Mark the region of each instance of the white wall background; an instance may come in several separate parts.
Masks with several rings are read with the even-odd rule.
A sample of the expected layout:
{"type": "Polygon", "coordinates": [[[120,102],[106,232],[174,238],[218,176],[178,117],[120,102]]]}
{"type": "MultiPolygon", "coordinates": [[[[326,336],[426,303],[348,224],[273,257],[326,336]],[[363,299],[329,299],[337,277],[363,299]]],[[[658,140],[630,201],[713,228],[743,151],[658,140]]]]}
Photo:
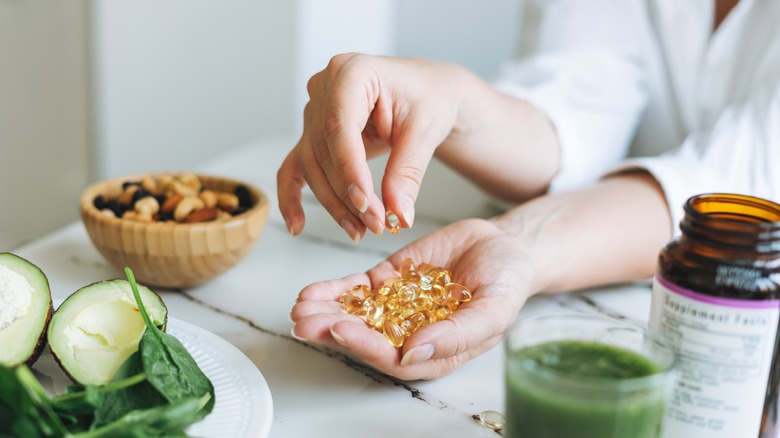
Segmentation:
{"type": "Polygon", "coordinates": [[[461,63],[489,79],[500,62],[512,54],[517,13],[517,0],[491,0],[489,4],[467,0],[327,0],[235,0],[228,2],[209,0],[95,0],[93,18],[94,66],[98,155],[96,175],[106,177],[141,171],[184,168],[262,136],[300,132],[308,77],[322,69],[334,54],[352,51],[379,54],[425,57],[461,63]]]}
{"type": "Polygon", "coordinates": [[[51,1],[47,0],[0,0],[0,252],[7,251],[29,239],[52,230],[78,218],[78,195],[90,178],[89,90],[87,80],[88,72],[87,15],[85,2],[78,0],[51,1]]]}
{"type": "Polygon", "coordinates": [[[291,96],[293,92],[295,24],[296,2],[281,0],[266,1],[246,0],[219,1],[207,0],[97,0],[93,2],[92,35],[98,156],[96,173],[100,178],[153,170],[184,169],[268,132],[291,129],[291,96]]]}
{"type": "MultiPolygon", "coordinates": [[[[87,41],[89,68],[75,73],[91,85],[71,101],[93,103],[84,113],[91,114],[87,128],[80,127],[81,145],[46,144],[47,154],[79,159],[79,182],[145,171],[185,169],[259,138],[282,135],[299,135],[308,77],[323,68],[333,54],[350,51],[431,58],[459,63],[488,79],[513,52],[520,0],[229,0],[68,0],[58,3],[59,11],[42,0],[7,0],[14,4],[21,2],[63,14],[87,12],[83,29],[70,29],[70,40],[87,41]],[[89,157],[83,157],[90,139],[94,144],[89,157]]],[[[0,245],[11,247],[75,219],[76,206],[65,215],[53,210],[45,227],[28,220],[0,221],[0,245]]],[[[74,89],[58,81],[55,69],[38,66],[34,76],[40,83],[57,85],[46,95],[44,86],[31,90],[31,97],[45,106],[53,92],[65,96],[74,89]]],[[[450,186],[453,180],[446,170],[432,167],[426,196],[435,203],[446,193],[437,187],[450,186]],[[437,184],[437,178],[443,178],[448,184],[437,184]]],[[[65,37],[45,40],[50,55],[64,57],[85,50],[65,37]]],[[[0,74],[0,90],[16,87],[12,76],[0,74]]],[[[14,112],[13,102],[0,100],[0,114],[14,112]]],[[[76,199],[81,188],[70,186],[64,199],[76,199]]],[[[17,55],[30,50],[45,52],[32,46],[13,46],[17,55]]],[[[35,163],[23,163],[20,172],[36,172],[35,163]]],[[[9,184],[9,175],[0,173],[0,187],[9,184]]],[[[10,146],[0,144],[0,151],[9,159],[10,146]]],[[[0,205],[6,206],[9,197],[0,190],[0,205]]],[[[35,62],[34,56],[20,56],[21,62],[35,62]]],[[[38,20],[25,26],[46,26],[46,21],[38,20]]],[[[28,148],[24,141],[14,145],[17,151],[28,148]]],[[[294,145],[281,143],[278,147],[288,149],[294,145]]],[[[37,115],[26,114],[28,122],[37,115]]],[[[40,105],[31,111],[44,111],[40,105]]]]}
{"type": "Polygon", "coordinates": [[[465,66],[487,80],[494,76],[502,62],[508,61],[515,51],[522,0],[402,0],[397,2],[396,53],[401,56],[413,56],[452,62],[465,66]]]}

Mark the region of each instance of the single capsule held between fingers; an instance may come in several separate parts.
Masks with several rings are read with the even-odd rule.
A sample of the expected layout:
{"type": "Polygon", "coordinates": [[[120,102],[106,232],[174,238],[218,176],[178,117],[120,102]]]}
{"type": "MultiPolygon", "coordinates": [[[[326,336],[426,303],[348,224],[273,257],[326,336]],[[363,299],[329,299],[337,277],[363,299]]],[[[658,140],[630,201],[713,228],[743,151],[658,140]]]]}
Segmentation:
{"type": "Polygon", "coordinates": [[[387,228],[391,233],[396,234],[400,231],[400,221],[398,217],[393,211],[387,210],[386,212],[386,216],[387,228]]]}

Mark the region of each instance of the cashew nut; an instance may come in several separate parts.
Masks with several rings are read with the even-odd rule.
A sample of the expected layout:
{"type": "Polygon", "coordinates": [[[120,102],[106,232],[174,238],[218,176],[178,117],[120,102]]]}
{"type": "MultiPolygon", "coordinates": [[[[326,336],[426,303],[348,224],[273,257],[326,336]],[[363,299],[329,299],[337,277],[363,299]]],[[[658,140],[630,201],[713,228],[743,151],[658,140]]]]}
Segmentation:
{"type": "Polygon", "coordinates": [[[174,214],[174,219],[178,222],[184,221],[189,214],[194,211],[201,209],[205,207],[205,205],[201,199],[196,197],[186,197],[178,203],[175,209],[174,214]]]}
{"type": "Polygon", "coordinates": [[[212,208],[217,206],[217,196],[215,192],[211,190],[203,190],[199,195],[200,199],[205,203],[206,208],[212,208]]]}
{"type": "Polygon", "coordinates": [[[231,193],[223,192],[217,194],[217,205],[222,209],[229,212],[233,211],[238,208],[239,204],[239,200],[237,196],[231,193]]]}
{"type": "Polygon", "coordinates": [[[137,213],[152,216],[160,211],[160,207],[159,203],[157,199],[151,196],[147,196],[136,201],[134,208],[137,213]]]}

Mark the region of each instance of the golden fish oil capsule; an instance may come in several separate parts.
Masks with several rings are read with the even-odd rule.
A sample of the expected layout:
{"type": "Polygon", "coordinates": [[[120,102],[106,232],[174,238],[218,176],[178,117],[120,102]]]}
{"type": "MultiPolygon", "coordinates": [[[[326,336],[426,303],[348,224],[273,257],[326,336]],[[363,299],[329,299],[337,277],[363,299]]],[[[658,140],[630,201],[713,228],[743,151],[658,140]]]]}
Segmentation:
{"type": "Polygon", "coordinates": [[[419,275],[413,262],[411,259],[405,259],[402,263],[399,270],[402,278],[415,281],[419,279],[419,275]]]}
{"type": "Polygon", "coordinates": [[[396,347],[402,347],[405,337],[405,333],[396,322],[388,318],[386,318],[383,323],[383,333],[388,340],[396,347]]]}
{"type": "Polygon", "coordinates": [[[385,279],[377,290],[372,290],[368,285],[357,285],[342,295],[340,299],[349,313],[360,317],[372,328],[382,333],[394,347],[401,347],[405,339],[425,325],[446,319],[457,309],[460,303],[471,299],[471,294],[464,286],[451,282],[451,274],[447,269],[423,263],[416,267],[412,259],[406,259],[399,268],[398,277],[392,276],[385,279]]]}
{"type": "Polygon", "coordinates": [[[400,231],[400,221],[397,215],[388,209],[386,212],[386,216],[387,228],[391,233],[396,234],[400,231]]]}
{"type": "Polygon", "coordinates": [[[355,296],[361,299],[364,299],[368,297],[371,293],[371,292],[370,288],[366,285],[356,285],[351,289],[351,293],[355,296]]]}
{"type": "Polygon", "coordinates": [[[469,290],[464,286],[460,284],[456,283],[449,283],[444,287],[450,297],[457,299],[460,302],[467,302],[471,300],[471,294],[469,290]]]}
{"type": "Polygon", "coordinates": [[[362,306],[363,304],[362,300],[350,292],[345,292],[341,297],[341,301],[344,305],[348,313],[353,314],[363,314],[362,306]]]}

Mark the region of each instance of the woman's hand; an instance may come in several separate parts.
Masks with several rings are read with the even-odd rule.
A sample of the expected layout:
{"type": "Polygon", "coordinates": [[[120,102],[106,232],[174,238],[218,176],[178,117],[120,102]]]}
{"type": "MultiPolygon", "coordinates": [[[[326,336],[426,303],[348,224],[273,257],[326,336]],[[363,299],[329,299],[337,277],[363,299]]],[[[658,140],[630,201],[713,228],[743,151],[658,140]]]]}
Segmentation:
{"type": "Polygon", "coordinates": [[[340,279],[313,284],[303,289],[291,313],[291,318],[295,322],[294,335],[305,340],[334,347],[346,348],[353,356],[382,372],[406,380],[431,379],[448,374],[467,361],[483,353],[497,344],[511,325],[530,292],[533,277],[529,256],[524,249],[528,247],[502,231],[491,221],[472,219],[452,224],[410,244],[364,274],[356,274],[340,279]],[[382,334],[368,327],[366,323],[356,316],[348,314],[339,300],[340,296],[357,284],[368,284],[373,290],[387,278],[395,275],[400,263],[409,257],[416,263],[424,262],[446,268],[452,272],[454,281],[461,283],[471,290],[474,299],[461,305],[448,319],[424,326],[410,336],[400,349],[395,348],[382,334]]]}
{"type": "Polygon", "coordinates": [[[669,213],[662,190],[652,176],[642,171],[611,176],[584,190],[537,198],[489,221],[472,219],[456,222],[409,244],[366,273],[314,284],[303,289],[291,313],[296,336],[321,344],[346,347],[354,356],[380,371],[406,380],[435,378],[449,373],[462,364],[499,343],[527,298],[536,293],[571,290],[650,277],[653,273],[658,251],[671,237],[669,213]],[[374,290],[408,258],[446,268],[452,272],[453,280],[469,288],[474,298],[463,304],[446,320],[422,327],[405,341],[402,349],[395,349],[382,334],[369,328],[360,318],[346,313],[339,301],[340,295],[358,284],[367,284],[374,290]]]}
{"type": "Polygon", "coordinates": [[[301,231],[305,220],[301,202],[301,190],[307,183],[319,201],[354,241],[358,241],[364,235],[366,228],[379,235],[385,227],[385,207],[396,213],[405,228],[412,225],[414,214],[414,204],[426,169],[435,150],[453,130],[459,105],[460,89],[456,84],[458,67],[431,61],[380,57],[355,54],[336,55],[324,70],[314,75],[308,83],[309,101],[305,108],[303,134],[280,168],[277,174],[279,207],[290,233],[294,235],[301,231]],[[382,182],[382,202],[375,193],[367,159],[388,151],[390,155],[382,182]]]}

